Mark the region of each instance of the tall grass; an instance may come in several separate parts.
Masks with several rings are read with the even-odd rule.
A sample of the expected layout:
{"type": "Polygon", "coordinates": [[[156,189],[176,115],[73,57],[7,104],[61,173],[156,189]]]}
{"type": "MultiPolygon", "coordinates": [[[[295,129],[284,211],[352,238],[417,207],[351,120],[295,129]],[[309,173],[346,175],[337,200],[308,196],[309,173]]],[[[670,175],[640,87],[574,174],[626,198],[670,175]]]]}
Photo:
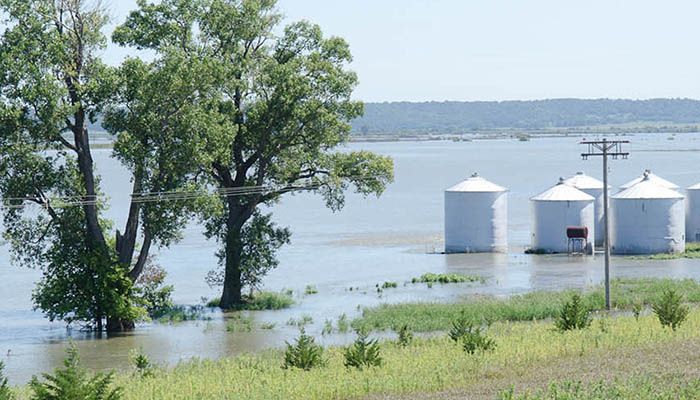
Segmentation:
{"type": "Polygon", "coordinates": [[[665,260],[679,259],[684,258],[691,259],[695,259],[700,258],[700,243],[687,243],[684,253],[662,253],[656,254],[649,256],[636,256],[633,258],[640,259],[665,260]]]}
{"type": "Polygon", "coordinates": [[[147,380],[133,380],[132,376],[123,375],[119,378],[126,388],[125,399],[219,399],[223,398],[268,399],[310,399],[349,398],[433,392],[466,389],[496,376],[517,376],[560,359],[585,356],[604,356],[616,349],[649,346],[700,338],[700,311],[694,310],[685,324],[675,332],[662,328],[654,316],[641,316],[638,322],[632,317],[612,317],[606,334],[594,329],[558,333],[550,322],[519,323],[504,322],[493,324],[489,330],[499,345],[493,351],[468,356],[445,336],[433,338],[416,338],[411,345],[405,348],[390,342],[381,342],[382,367],[362,370],[345,369],[342,348],[331,348],[324,352],[326,361],[324,366],[308,371],[282,369],[283,352],[278,350],[215,361],[189,361],[147,380]]]}
{"type": "MultiPolygon", "coordinates": [[[[558,292],[539,291],[505,298],[486,296],[475,297],[458,303],[419,303],[385,304],[363,310],[363,315],[352,322],[354,329],[377,330],[397,330],[405,324],[420,332],[448,330],[453,321],[464,315],[475,323],[488,323],[498,321],[528,321],[552,318],[560,311],[563,304],[579,291],[567,290],[558,292]]],[[[611,282],[611,296],[613,307],[620,309],[632,309],[635,304],[652,305],[665,290],[673,289],[691,303],[700,303],[700,283],[690,279],[680,280],[643,278],[641,279],[616,279],[611,282]]],[[[590,311],[603,309],[605,304],[603,287],[597,286],[581,294],[582,305],[590,311]]]]}

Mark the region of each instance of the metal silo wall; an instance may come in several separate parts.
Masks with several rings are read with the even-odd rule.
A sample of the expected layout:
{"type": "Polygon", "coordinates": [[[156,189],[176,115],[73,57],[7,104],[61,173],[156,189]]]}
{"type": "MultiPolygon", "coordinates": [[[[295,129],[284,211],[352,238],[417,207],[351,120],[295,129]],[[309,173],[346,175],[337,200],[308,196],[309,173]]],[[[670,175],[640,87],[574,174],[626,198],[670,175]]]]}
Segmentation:
{"type": "Polygon", "coordinates": [[[594,201],[531,201],[532,217],[532,241],[531,246],[533,250],[543,250],[547,252],[564,253],[568,251],[568,241],[566,230],[568,226],[583,226],[588,227],[588,234],[589,252],[595,236],[595,210],[594,201]]]}
{"type": "Polygon", "coordinates": [[[508,211],[507,192],[445,192],[445,252],[450,253],[479,252],[507,252],[507,219],[508,211]]]}
{"type": "Polygon", "coordinates": [[[611,199],[611,206],[612,221],[611,228],[611,253],[620,255],[637,254],[676,253],[685,251],[685,204],[684,199],[611,199]]]}
{"type": "Polygon", "coordinates": [[[604,208],[603,189],[579,189],[595,198],[594,209],[595,215],[594,213],[595,245],[598,246],[603,246],[604,238],[604,208]]]}
{"type": "Polygon", "coordinates": [[[700,189],[687,190],[686,199],[686,242],[700,242],[700,189]]]}

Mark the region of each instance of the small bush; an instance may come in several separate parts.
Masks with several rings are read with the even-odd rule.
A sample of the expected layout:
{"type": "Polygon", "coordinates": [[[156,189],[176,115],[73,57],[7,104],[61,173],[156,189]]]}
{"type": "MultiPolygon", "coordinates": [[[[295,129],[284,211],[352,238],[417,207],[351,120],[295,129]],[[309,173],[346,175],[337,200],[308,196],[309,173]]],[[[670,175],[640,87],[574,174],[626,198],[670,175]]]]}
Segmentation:
{"type": "Polygon", "coordinates": [[[380,347],[376,339],[372,340],[368,339],[368,334],[362,330],[358,332],[358,337],[353,344],[345,349],[344,353],[345,361],[344,365],[348,368],[353,367],[361,370],[368,367],[379,366],[382,364],[382,360],[380,352],[380,347]]]}
{"type": "Polygon", "coordinates": [[[296,340],[295,344],[286,343],[287,347],[285,353],[284,363],[283,368],[287,369],[292,368],[298,368],[306,371],[324,364],[323,357],[323,348],[319,345],[315,344],[315,341],[313,337],[306,335],[304,328],[300,329],[300,336],[296,340]]]}
{"type": "Polygon", "coordinates": [[[243,307],[243,309],[256,311],[261,310],[278,310],[288,308],[294,304],[292,296],[289,292],[285,293],[267,292],[260,292],[251,297],[246,298],[246,303],[243,307]]]}
{"type": "Polygon", "coordinates": [[[67,350],[67,356],[63,363],[65,368],[56,370],[54,375],[48,374],[43,375],[45,382],[40,382],[35,375],[28,385],[34,393],[32,400],[121,400],[121,388],[117,387],[112,389],[112,374],[105,374],[99,373],[89,377],[86,371],[79,366],[79,355],[76,347],[72,344],[67,350]]]}
{"type": "Polygon", "coordinates": [[[396,288],[398,287],[398,282],[386,281],[382,284],[381,288],[383,289],[396,288]]]}
{"type": "Polygon", "coordinates": [[[685,305],[682,304],[683,300],[682,296],[672,289],[666,289],[663,293],[660,299],[655,302],[652,306],[653,311],[657,316],[662,326],[667,326],[675,331],[686,319],[690,309],[685,305]]]}
{"type": "Polygon", "coordinates": [[[462,312],[459,318],[452,322],[452,326],[448,333],[450,339],[456,343],[460,342],[465,335],[472,329],[473,325],[472,321],[468,318],[464,312],[462,312]]]}
{"type": "Polygon", "coordinates": [[[143,378],[148,377],[154,376],[155,371],[155,367],[148,356],[140,349],[133,349],[129,355],[129,359],[130,363],[135,369],[138,375],[143,378]]]}
{"type": "Polygon", "coordinates": [[[145,265],[142,273],[138,278],[135,284],[135,290],[138,301],[144,307],[151,318],[158,319],[170,311],[174,306],[172,299],[172,293],[175,288],[171,285],[165,285],[166,271],[160,266],[153,263],[150,257],[145,265]]]}
{"type": "Polygon", "coordinates": [[[485,331],[480,327],[469,327],[461,339],[463,350],[469,354],[474,354],[477,352],[482,352],[493,351],[496,346],[495,340],[487,336],[485,331]]]}
{"type": "Polygon", "coordinates": [[[409,346],[411,343],[413,339],[413,333],[407,324],[405,324],[399,329],[398,334],[398,342],[400,346],[405,347],[409,346]]]}
{"type": "Polygon", "coordinates": [[[583,329],[589,326],[591,322],[590,312],[582,303],[582,297],[578,294],[574,294],[569,301],[566,302],[558,314],[555,319],[555,325],[559,331],[564,332],[570,330],[583,329]]]}
{"type": "Polygon", "coordinates": [[[311,285],[307,285],[304,292],[305,295],[310,295],[317,294],[318,292],[317,288],[315,286],[311,285]]]}
{"type": "Polygon", "coordinates": [[[14,396],[9,387],[7,378],[4,375],[4,363],[0,360],[0,400],[14,400],[14,396]]]}

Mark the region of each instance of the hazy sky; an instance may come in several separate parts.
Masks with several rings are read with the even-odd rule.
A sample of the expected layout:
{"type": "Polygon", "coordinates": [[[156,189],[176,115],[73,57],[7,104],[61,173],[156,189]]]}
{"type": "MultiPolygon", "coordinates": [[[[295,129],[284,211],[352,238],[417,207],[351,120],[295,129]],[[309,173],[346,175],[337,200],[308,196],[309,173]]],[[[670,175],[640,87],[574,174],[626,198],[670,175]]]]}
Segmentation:
{"type": "MultiPolygon", "coordinates": [[[[352,67],[361,77],[356,97],[365,101],[486,100],[531,99],[573,97],[589,98],[608,97],[615,98],[700,97],[700,3],[696,0],[631,0],[625,1],[601,0],[280,0],[279,7],[288,21],[307,19],[319,24],[327,34],[342,36],[349,41],[355,60],[352,67]]],[[[110,0],[115,22],[120,22],[135,5],[136,0],[110,0]]],[[[118,62],[127,51],[110,46],[105,55],[110,62],[118,62]]]]}

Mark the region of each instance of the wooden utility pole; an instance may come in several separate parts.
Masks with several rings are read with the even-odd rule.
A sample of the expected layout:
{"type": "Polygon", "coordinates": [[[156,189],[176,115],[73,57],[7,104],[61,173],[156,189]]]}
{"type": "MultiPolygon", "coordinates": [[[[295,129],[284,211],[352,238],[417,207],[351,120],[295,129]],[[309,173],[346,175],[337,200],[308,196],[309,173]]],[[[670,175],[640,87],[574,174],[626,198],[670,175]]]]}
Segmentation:
{"type": "Polygon", "coordinates": [[[622,145],[630,143],[627,141],[608,141],[606,138],[601,141],[587,141],[585,140],[580,143],[588,147],[588,151],[580,155],[585,160],[592,156],[601,156],[603,160],[603,180],[604,186],[603,190],[604,202],[604,242],[605,264],[605,305],[607,310],[611,310],[610,291],[610,256],[609,213],[608,190],[608,157],[627,159],[629,152],[622,152],[622,145]]]}

